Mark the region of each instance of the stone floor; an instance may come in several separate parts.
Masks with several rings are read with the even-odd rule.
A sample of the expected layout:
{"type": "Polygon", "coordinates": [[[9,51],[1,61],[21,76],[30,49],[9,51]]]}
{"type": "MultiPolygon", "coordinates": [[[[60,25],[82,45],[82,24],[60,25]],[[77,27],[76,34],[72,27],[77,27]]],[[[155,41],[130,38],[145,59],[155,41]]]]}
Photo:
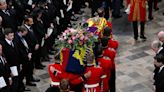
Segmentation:
{"type": "MultiPolygon", "coordinates": [[[[113,28],[114,38],[118,40],[120,44],[118,51],[118,54],[115,60],[117,65],[116,66],[117,74],[116,72],[117,77],[116,84],[117,88],[117,92],[154,92],[153,81],[152,76],[153,78],[153,73],[152,73],[154,68],[153,65],[153,60],[154,52],[151,50],[150,45],[153,40],[157,39],[156,35],[160,30],[164,30],[164,17],[161,12],[164,12],[164,1],[159,4],[160,10],[156,12],[154,12],[154,20],[152,21],[148,21],[145,27],[146,27],[145,32],[148,39],[148,40],[144,42],[140,40],[139,42],[135,43],[134,44],[133,36],[133,32],[131,26],[131,22],[130,24],[127,20],[127,15],[123,13],[123,17],[119,19],[113,19],[113,28]]],[[[35,75],[41,79],[41,82],[37,83],[37,87],[31,87],[32,91],[30,92],[45,92],[45,91],[49,86],[49,76],[47,72],[47,67],[43,70],[35,70],[35,75]]],[[[85,10],[85,14],[81,15],[80,16],[80,20],[85,18],[81,16],[89,17],[90,11],[87,7],[85,10]]],[[[54,62],[51,61],[49,62],[44,62],[45,65],[47,65],[54,62]]]]}

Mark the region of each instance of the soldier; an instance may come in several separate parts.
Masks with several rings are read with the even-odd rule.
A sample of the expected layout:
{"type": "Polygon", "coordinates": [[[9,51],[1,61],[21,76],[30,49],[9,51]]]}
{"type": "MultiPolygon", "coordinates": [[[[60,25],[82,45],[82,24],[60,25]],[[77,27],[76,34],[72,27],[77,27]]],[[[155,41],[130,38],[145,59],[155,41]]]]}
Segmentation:
{"type": "Polygon", "coordinates": [[[48,67],[48,71],[51,78],[51,87],[54,89],[59,89],[60,78],[56,76],[57,72],[61,73],[62,71],[62,67],[60,63],[60,61],[55,59],[54,61],[56,62],[54,64],[50,64],[48,67]],[[53,68],[57,69],[54,71],[53,68]],[[54,76],[54,74],[55,74],[55,75],[54,76]]]}
{"type": "Polygon", "coordinates": [[[132,0],[127,2],[131,3],[130,4],[130,13],[128,17],[129,21],[131,21],[133,24],[134,38],[136,42],[138,39],[138,23],[139,21],[141,26],[140,30],[141,28],[140,33],[140,38],[144,40],[146,40],[146,38],[144,34],[145,27],[144,29],[146,18],[146,0],[132,0]]]}
{"type": "Polygon", "coordinates": [[[81,92],[82,89],[80,84],[84,82],[85,80],[86,82],[86,79],[90,77],[91,72],[89,71],[83,74],[75,74],[67,72],[65,70],[62,65],[60,65],[59,61],[56,62],[55,60],[55,64],[53,64],[49,65],[49,73],[52,81],[51,84],[52,88],[50,89],[54,90],[58,90],[59,84],[59,83],[62,79],[66,79],[70,82],[70,86],[72,90],[73,90],[76,92],[81,92]],[[78,90],[76,91],[74,90],[78,90]]]}
{"type": "Polygon", "coordinates": [[[86,81],[85,83],[84,81],[84,85],[83,92],[101,92],[101,84],[100,83],[103,78],[106,78],[106,76],[105,76],[102,68],[100,67],[94,66],[94,56],[92,54],[88,54],[86,57],[87,63],[86,71],[84,72],[88,72],[91,71],[91,75],[86,81]]]}
{"type": "Polygon", "coordinates": [[[106,56],[101,55],[103,54],[103,50],[101,46],[99,45],[97,50],[97,54],[98,54],[96,58],[96,59],[98,62],[100,66],[100,68],[101,66],[105,74],[106,78],[105,78],[102,80],[103,88],[102,92],[108,92],[110,88],[109,84],[109,80],[111,76],[111,72],[113,68],[113,64],[114,62],[110,60],[110,58],[106,56]]]}
{"type": "Polygon", "coordinates": [[[116,55],[116,53],[115,49],[114,49],[110,47],[108,47],[108,38],[107,37],[103,37],[101,40],[101,42],[103,49],[104,52],[103,53],[104,56],[108,56],[113,62],[116,55]]]}
{"type": "Polygon", "coordinates": [[[108,47],[113,48],[116,50],[117,49],[119,44],[118,43],[117,41],[113,40],[111,36],[112,36],[112,29],[108,27],[105,27],[103,33],[103,37],[107,37],[108,39],[108,47]]]}

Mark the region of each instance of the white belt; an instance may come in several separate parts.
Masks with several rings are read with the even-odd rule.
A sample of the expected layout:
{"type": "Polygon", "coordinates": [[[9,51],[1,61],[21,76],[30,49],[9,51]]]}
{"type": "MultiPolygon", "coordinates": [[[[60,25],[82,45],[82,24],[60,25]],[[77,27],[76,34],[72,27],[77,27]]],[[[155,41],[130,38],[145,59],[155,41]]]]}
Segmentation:
{"type": "Polygon", "coordinates": [[[92,85],[85,84],[84,87],[87,88],[94,88],[99,86],[99,83],[95,83],[97,84],[90,84],[92,85]]]}
{"type": "Polygon", "coordinates": [[[107,77],[107,75],[104,75],[100,77],[102,78],[102,79],[107,77]]]}
{"type": "Polygon", "coordinates": [[[55,82],[51,81],[51,85],[54,86],[59,86],[60,83],[59,82],[55,82]]]}

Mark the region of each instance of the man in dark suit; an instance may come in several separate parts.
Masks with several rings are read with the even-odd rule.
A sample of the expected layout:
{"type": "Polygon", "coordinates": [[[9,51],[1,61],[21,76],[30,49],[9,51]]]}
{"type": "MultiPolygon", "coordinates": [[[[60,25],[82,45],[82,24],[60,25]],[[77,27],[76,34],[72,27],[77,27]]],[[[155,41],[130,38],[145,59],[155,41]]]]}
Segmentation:
{"type": "Polygon", "coordinates": [[[155,72],[154,78],[155,82],[154,84],[156,89],[155,88],[155,92],[164,92],[164,78],[163,80],[164,76],[164,55],[162,54],[157,54],[154,58],[154,60],[155,58],[154,63],[156,66],[157,68],[158,66],[159,70],[156,74],[155,72]]]}
{"type": "Polygon", "coordinates": [[[4,35],[4,31],[3,33],[4,30],[2,26],[2,22],[3,20],[1,16],[0,17],[0,41],[4,40],[5,36],[4,35]]]}
{"type": "MultiPolygon", "coordinates": [[[[30,61],[31,61],[31,66],[30,64],[31,68],[28,70],[31,71],[32,74],[31,75],[31,79],[29,79],[33,82],[38,82],[41,80],[37,79],[36,79],[32,76],[33,74],[34,67],[34,63],[36,60],[37,55],[36,57],[37,54],[36,53],[39,48],[39,45],[36,37],[34,33],[32,28],[33,22],[33,18],[29,16],[27,16],[24,21],[23,27],[24,26],[28,31],[27,36],[26,34],[25,39],[27,41],[27,45],[28,44],[30,49],[32,53],[32,57],[30,61]]],[[[30,82],[25,84],[28,84],[26,85],[36,86],[36,84],[30,82]]]]}
{"type": "Polygon", "coordinates": [[[119,18],[123,16],[119,13],[121,13],[120,10],[121,4],[121,0],[113,0],[112,3],[113,11],[112,16],[115,18],[119,18]]]}
{"type": "MultiPolygon", "coordinates": [[[[4,87],[0,87],[0,92],[11,92],[10,88],[9,88],[12,82],[11,75],[10,74],[11,72],[9,68],[8,64],[2,54],[2,46],[0,43],[0,78],[3,78],[5,81],[6,86],[4,87]]],[[[2,79],[1,82],[2,84],[2,79]]]]}
{"type": "Polygon", "coordinates": [[[110,13],[111,9],[112,11],[112,4],[111,0],[103,0],[103,6],[105,13],[104,17],[108,20],[111,14],[110,13]]]}
{"type": "Polygon", "coordinates": [[[23,37],[23,36],[27,35],[28,32],[24,26],[20,26],[18,29],[18,31],[15,35],[14,41],[15,41],[19,49],[19,53],[22,55],[19,57],[21,59],[22,69],[20,70],[19,79],[19,91],[21,92],[25,90],[26,91],[30,91],[30,90],[29,88],[25,88],[25,86],[23,82],[24,77],[26,77],[26,81],[28,82],[30,81],[30,77],[32,73],[31,74],[29,70],[28,70],[30,67],[31,63],[30,61],[32,53],[30,53],[30,50],[28,45],[26,41],[23,37]]]}
{"type": "Polygon", "coordinates": [[[11,87],[12,91],[13,92],[18,92],[18,78],[20,66],[20,61],[21,61],[19,57],[20,55],[18,51],[17,45],[16,44],[13,40],[14,38],[14,34],[12,30],[13,29],[7,28],[6,28],[4,32],[5,36],[5,37],[4,41],[1,42],[3,47],[3,52],[5,56],[11,70],[11,72],[13,76],[12,78],[13,82],[11,87]]]}
{"type": "Polygon", "coordinates": [[[0,16],[1,16],[3,20],[2,25],[4,28],[11,28],[13,32],[16,32],[17,30],[17,23],[14,12],[13,11],[13,10],[7,8],[7,3],[5,1],[1,1],[0,4],[0,16]]]}
{"type": "Polygon", "coordinates": [[[158,3],[158,0],[148,0],[148,14],[149,12],[148,16],[149,20],[153,20],[153,13],[152,15],[153,11],[153,6],[155,11],[159,10],[157,3],[158,3]]]}
{"type": "Polygon", "coordinates": [[[95,15],[94,16],[95,12],[97,12],[97,9],[101,7],[102,5],[103,0],[91,0],[91,12],[93,18],[95,15]]]}
{"type": "Polygon", "coordinates": [[[40,59],[41,61],[41,57],[44,58],[47,54],[46,53],[46,49],[44,48],[45,44],[44,43],[45,39],[47,39],[47,35],[46,28],[41,18],[43,13],[43,11],[42,10],[38,8],[38,9],[35,10],[34,13],[33,19],[34,18],[33,30],[36,37],[40,46],[36,53],[37,57],[37,61],[35,61],[35,68],[41,68],[45,66],[41,63],[40,59]]]}

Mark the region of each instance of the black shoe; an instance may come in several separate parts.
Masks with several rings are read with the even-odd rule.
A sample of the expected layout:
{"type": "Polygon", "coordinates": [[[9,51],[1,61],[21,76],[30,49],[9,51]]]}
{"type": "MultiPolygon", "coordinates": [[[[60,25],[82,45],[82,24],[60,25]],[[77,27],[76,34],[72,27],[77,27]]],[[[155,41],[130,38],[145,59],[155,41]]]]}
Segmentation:
{"type": "Polygon", "coordinates": [[[29,83],[26,83],[26,85],[31,86],[36,86],[36,84],[31,82],[27,82],[29,83]]]}
{"type": "Polygon", "coordinates": [[[145,40],[148,39],[144,36],[140,36],[141,39],[145,40]]]}
{"type": "Polygon", "coordinates": [[[163,16],[164,14],[164,13],[162,14],[163,16]]]}
{"type": "Polygon", "coordinates": [[[149,17],[149,19],[150,21],[154,19],[153,17],[149,17]]]}
{"type": "Polygon", "coordinates": [[[135,41],[138,41],[138,38],[134,38],[135,41]]]}
{"type": "Polygon", "coordinates": [[[24,91],[31,91],[31,89],[29,88],[25,88],[24,91]]]}
{"type": "Polygon", "coordinates": [[[40,82],[40,79],[34,78],[30,81],[35,82],[40,82]]]}

